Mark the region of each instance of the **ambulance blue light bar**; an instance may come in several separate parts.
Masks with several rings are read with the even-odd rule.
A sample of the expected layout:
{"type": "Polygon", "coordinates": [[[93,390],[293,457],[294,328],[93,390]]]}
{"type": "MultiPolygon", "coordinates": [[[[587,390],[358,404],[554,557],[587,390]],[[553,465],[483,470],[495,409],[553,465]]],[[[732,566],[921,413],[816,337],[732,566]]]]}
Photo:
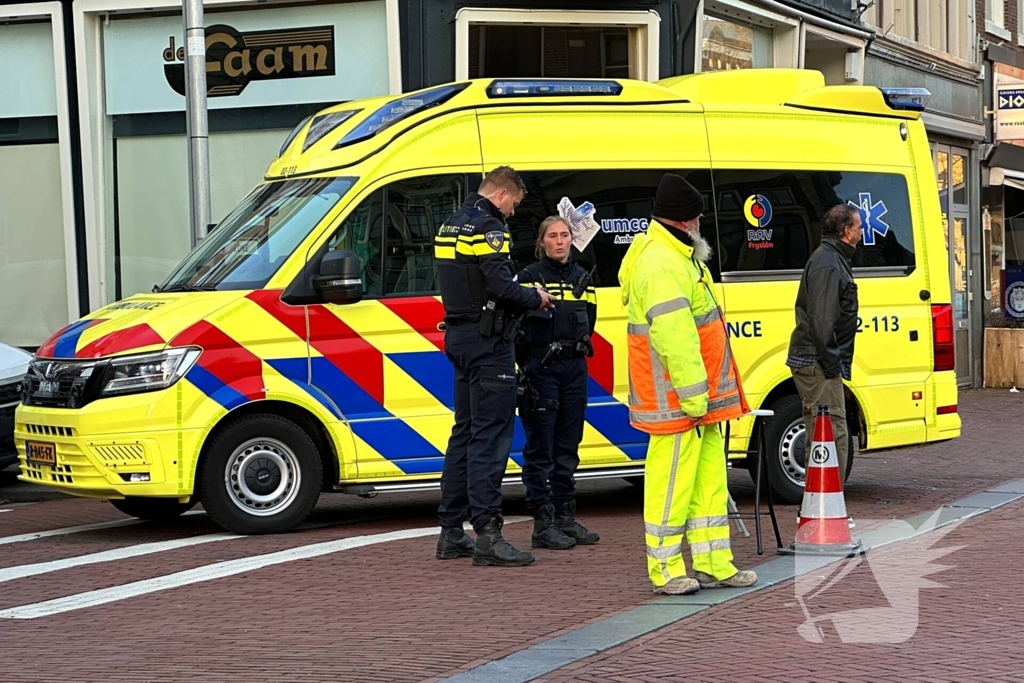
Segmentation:
{"type": "Polygon", "coordinates": [[[444,86],[425,91],[404,96],[387,103],[371,114],[337,143],[335,149],[371,138],[379,132],[412,115],[444,103],[466,88],[469,83],[444,86]]]}
{"type": "Polygon", "coordinates": [[[495,80],[487,87],[486,91],[489,98],[500,98],[554,96],[617,96],[622,93],[623,87],[620,83],[614,81],[600,80],[495,80]]]}
{"type": "Polygon", "coordinates": [[[880,88],[887,105],[893,110],[924,111],[930,99],[930,92],[924,88],[880,88]]]}

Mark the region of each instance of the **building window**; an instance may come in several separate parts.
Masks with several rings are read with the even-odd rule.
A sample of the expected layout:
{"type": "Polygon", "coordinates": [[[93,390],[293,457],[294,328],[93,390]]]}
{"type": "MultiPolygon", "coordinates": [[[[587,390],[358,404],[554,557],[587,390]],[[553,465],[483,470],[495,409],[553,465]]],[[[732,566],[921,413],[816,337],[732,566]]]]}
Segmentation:
{"type": "Polygon", "coordinates": [[[986,14],[986,24],[990,23],[1000,28],[1005,28],[1005,0],[986,0],[986,4],[985,8],[986,14]]]}
{"type": "Polygon", "coordinates": [[[773,66],[772,45],[774,33],[771,29],[745,24],[738,21],[712,15],[704,15],[702,30],[702,71],[717,71],[750,68],[767,68],[773,66]]]}
{"type": "Polygon", "coordinates": [[[474,78],[632,78],[642,80],[659,79],[659,15],[652,11],[620,11],[517,10],[498,8],[462,8],[456,16],[455,80],[474,78]]]}
{"type": "Polygon", "coordinates": [[[578,78],[630,78],[629,44],[630,40],[629,29],[616,27],[540,26],[533,25],[470,25],[469,30],[469,72],[471,77],[488,78],[533,77],[578,78]]]}
{"type": "MultiPolygon", "coordinates": [[[[879,29],[886,35],[891,34],[917,42],[967,61],[977,61],[974,53],[973,0],[944,0],[940,3],[933,0],[925,5],[922,0],[876,0],[868,4],[862,18],[864,23],[879,29]],[[923,14],[918,11],[919,6],[926,10],[923,14]]],[[[991,33],[1010,35],[1002,28],[1004,21],[1004,0],[986,0],[985,11],[989,21],[985,22],[985,30],[991,33]]]]}

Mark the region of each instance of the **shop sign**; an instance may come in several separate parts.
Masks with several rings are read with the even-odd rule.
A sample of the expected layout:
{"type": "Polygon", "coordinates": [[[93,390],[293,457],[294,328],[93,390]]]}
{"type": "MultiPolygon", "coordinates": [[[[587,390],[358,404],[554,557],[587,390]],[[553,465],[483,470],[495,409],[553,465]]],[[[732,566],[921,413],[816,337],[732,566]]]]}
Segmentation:
{"type": "MultiPolygon", "coordinates": [[[[209,109],[340,102],[389,93],[386,8],[384,0],[365,1],[282,8],[278,7],[230,12],[209,12],[206,16],[206,70],[209,109]]],[[[106,111],[109,115],[183,111],[185,106],[184,74],[186,53],[180,17],[153,17],[144,15],[113,19],[103,24],[103,46],[106,111]]]]}
{"type": "MultiPolygon", "coordinates": [[[[206,27],[206,71],[208,97],[237,96],[253,81],[330,76],[335,75],[334,25],[291,29],[242,32],[229,25],[219,24],[206,27]]],[[[170,35],[162,54],[166,79],[171,88],[184,97],[185,48],[181,46],[175,48],[175,35],[170,35]]]]}
{"type": "Polygon", "coordinates": [[[1024,81],[1005,74],[997,73],[995,85],[995,138],[1000,141],[1017,140],[1024,139],[1024,81]]]}

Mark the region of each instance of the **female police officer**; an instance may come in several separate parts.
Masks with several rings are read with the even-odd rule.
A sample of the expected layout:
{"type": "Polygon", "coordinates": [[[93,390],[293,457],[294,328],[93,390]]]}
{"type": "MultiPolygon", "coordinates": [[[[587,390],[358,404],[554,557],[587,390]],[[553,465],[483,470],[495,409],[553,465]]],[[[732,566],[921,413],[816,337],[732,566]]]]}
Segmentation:
{"type": "Polygon", "coordinates": [[[585,357],[593,354],[590,340],[596,321],[596,297],[587,271],[569,260],[572,239],[569,227],[561,217],[551,216],[541,223],[536,245],[538,261],[519,272],[518,279],[523,286],[540,285],[555,297],[555,309],[532,311],[527,314],[523,333],[517,345],[517,359],[526,379],[520,413],[527,441],[524,451],[523,481],[526,488],[527,512],[535,517],[532,547],[563,549],[597,543],[599,535],[588,530],[574,519],[575,503],[574,473],[579,463],[578,447],[582,439],[588,389],[588,371],[585,357]]]}

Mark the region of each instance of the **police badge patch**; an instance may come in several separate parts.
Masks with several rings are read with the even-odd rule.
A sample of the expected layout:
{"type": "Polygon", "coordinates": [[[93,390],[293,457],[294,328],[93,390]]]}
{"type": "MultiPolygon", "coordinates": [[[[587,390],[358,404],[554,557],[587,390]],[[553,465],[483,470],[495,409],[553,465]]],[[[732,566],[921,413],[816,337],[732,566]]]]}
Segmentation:
{"type": "Polygon", "coordinates": [[[492,231],[485,234],[485,241],[495,252],[500,251],[504,243],[504,234],[499,231],[492,231]]]}

